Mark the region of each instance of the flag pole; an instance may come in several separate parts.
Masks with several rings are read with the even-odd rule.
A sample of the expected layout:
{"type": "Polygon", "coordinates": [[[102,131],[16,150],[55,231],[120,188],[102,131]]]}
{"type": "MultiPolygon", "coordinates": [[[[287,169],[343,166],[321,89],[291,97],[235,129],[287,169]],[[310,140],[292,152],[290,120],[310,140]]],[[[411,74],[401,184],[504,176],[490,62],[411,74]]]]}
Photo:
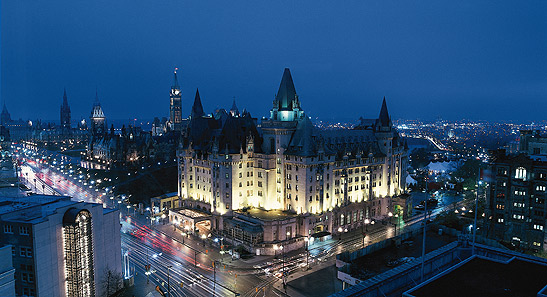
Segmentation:
{"type": "Polygon", "coordinates": [[[476,239],[477,223],[478,202],[479,196],[479,190],[481,175],[481,170],[479,167],[479,173],[477,178],[476,191],[475,211],[473,229],[473,238],[472,255],[476,254],[475,253],[475,243],[476,239]]]}
{"type": "Polygon", "coordinates": [[[426,234],[427,214],[427,206],[429,197],[428,190],[428,178],[429,172],[427,173],[426,182],[426,187],[425,185],[426,193],[426,197],[424,210],[423,229],[423,241],[422,248],[421,275],[421,282],[425,281],[424,280],[425,257],[426,243],[426,234]]]}

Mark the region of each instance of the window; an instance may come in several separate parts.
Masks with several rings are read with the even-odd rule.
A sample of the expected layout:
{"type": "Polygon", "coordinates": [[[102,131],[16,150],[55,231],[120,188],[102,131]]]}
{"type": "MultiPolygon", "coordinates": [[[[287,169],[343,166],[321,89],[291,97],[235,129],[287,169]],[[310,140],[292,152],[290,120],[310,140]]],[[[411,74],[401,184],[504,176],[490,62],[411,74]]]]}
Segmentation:
{"type": "Polygon", "coordinates": [[[526,169],[522,167],[519,167],[516,169],[515,178],[520,179],[526,180],[526,169]]]}
{"type": "Polygon", "coordinates": [[[29,235],[30,231],[30,228],[27,226],[20,226],[19,231],[21,235],[29,235]]]}
{"type": "Polygon", "coordinates": [[[4,233],[9,234],[13,234],[13,226],[11,225],[5,224],[4,227],[4,233]]]}
{"type": "Polygon", "coordinates": [[[258,172],[258,177],[261,178],[262,178],[262,172],[258,172]]]}
{"type": "Polygon", "coordinates": [[[263,195],[262,191],[260,189],[258,192],[258,196],[262,197],[263,195]]]}
{"type": "Polygon", "coordinates": [[[544,226],[542,225],[538,225],[534,224],[533,227],[535,230],[539,230],[543,231],[544,226]]]}
{"type": "Polygon", "coordinates": [[[12,251],[12,256],[16,256],[16,247],[14,246],[11,247],[12,251]]]}
{"type": "Polygon", "coordinates": [[[537,187],[536,185],[536,191],[541,192],[545,192],[546,188],[546,187],[542,185],[538,185],[537,187]]]}
{"type": "Polygon", "coordinates": [[[226,180],[227,179],[229,178],[229,174],[227,172],[225,175],[226,180]]]}

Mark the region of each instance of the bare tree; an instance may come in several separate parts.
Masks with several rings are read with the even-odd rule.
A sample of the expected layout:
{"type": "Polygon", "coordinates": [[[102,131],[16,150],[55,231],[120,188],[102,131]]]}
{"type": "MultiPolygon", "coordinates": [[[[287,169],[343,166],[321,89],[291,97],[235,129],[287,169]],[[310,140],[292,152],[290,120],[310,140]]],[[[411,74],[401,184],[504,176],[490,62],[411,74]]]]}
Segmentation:
{"type": "Polygon", "coordinates": [[[101,286],[103,290],[101,291],[103,292],[101,296],[109,297],[112,296],[119,291],[122,287],[122,274],[112,270],[108,267],[104,270],[100,283],[100,287],[101,286]]]}

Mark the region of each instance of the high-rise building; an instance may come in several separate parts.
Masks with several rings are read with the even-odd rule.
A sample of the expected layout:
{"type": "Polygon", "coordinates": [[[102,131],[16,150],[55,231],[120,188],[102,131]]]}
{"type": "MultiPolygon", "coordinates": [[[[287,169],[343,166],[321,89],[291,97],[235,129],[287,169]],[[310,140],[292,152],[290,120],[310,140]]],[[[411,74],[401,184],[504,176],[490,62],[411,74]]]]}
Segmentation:
{"type": "Polygon", "coordinates": [[[391,198],[406,191],[405,181],[407,161],[407,149],[404,142],[393,128],[384,98],[378,119],[362,119],[358,125],[351,129],[321,130],[315,127],[302,108],[288,67],[284,73],[268,119],[263,119],[260,124],[246,110],[237,115],[235,103],[229,113],[222,108],[213,116],[205,116],[198,91],[197,92],[182,146],[178,153],[179,167],[179,195],[182,200],[180,205],[190,205],[211,211],[214,217],[211,227],[219,232],[241,225],[242,218],[236,224],[233,220],[243,209],[284,211],[287,219],[273,227],[268,224],[246,228],[261,234],[250,235],[240,231],[242,241],[251,238],[268,243],[323,232],[335,233],[339,227],[349,230],[363,226],[365,219],[384,219],[393,208],[391,198]]]}
{"type": "Polygon", "coordinates": [[[174,75],[173,85],[171,86],[170,95],[170,114],[169,123],[171,130],[178,131],[182,131],[182,107],[181,96],[182,96],[180,87],[177,78],[177,68],[175,68],[174,75]]]}
{"type": "Polygon", "coordinates": [[[96,91],[96,95],[94,103],[92,109],[90,117],[90,121],[91,127],[90,132],[93,137],[103,137],[106,132],[106,118],[98,98],[98,94],[96,91]]]}
{"type": "Polygon", "coordinates": [[[71,201],[69,197],[35,195],[27,197],[10,198],[0,197],[0,245],[8,244],[12,246],[13,265],[16,269],[15,276],[15,288],[17,296],[107,296],[106,291],[113,293],[122,287],[122,267],[119,210],[106,209],[100,204],[71,201]]]}
{"type": "Polygon", "coordinates": [[[547,205],[546,201],[547,181],[547,155],[507,154],[505,150],[492,151],[492,158],[489,166],[492,176],[492,180],[487,190],[487,198],[485,215],[487,224],[486,232],[488,237],[496,239],[526,250],[540,250],[547,251],[547,205]]]}
{"type": "Polygon", "coordinates": [[[68,104],[67,98],[66,89],[64,91],[62,104],[60,108],[60,125],[63,132],[64,133],[70,132],[71,128],[71,112],[70,107],[68,104]]]}

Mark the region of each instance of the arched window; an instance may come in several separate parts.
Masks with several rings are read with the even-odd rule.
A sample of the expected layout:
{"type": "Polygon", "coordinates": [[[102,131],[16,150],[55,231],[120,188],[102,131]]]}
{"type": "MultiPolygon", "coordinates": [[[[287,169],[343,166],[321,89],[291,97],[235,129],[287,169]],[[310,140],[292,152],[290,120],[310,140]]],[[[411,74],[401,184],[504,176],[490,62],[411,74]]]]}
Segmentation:
{"type": "Polygon", "coordinates": [[[523,167],[519,167],[516,169],[515,178],[520,179],[526,180],[526,169],[523,167]]]}

